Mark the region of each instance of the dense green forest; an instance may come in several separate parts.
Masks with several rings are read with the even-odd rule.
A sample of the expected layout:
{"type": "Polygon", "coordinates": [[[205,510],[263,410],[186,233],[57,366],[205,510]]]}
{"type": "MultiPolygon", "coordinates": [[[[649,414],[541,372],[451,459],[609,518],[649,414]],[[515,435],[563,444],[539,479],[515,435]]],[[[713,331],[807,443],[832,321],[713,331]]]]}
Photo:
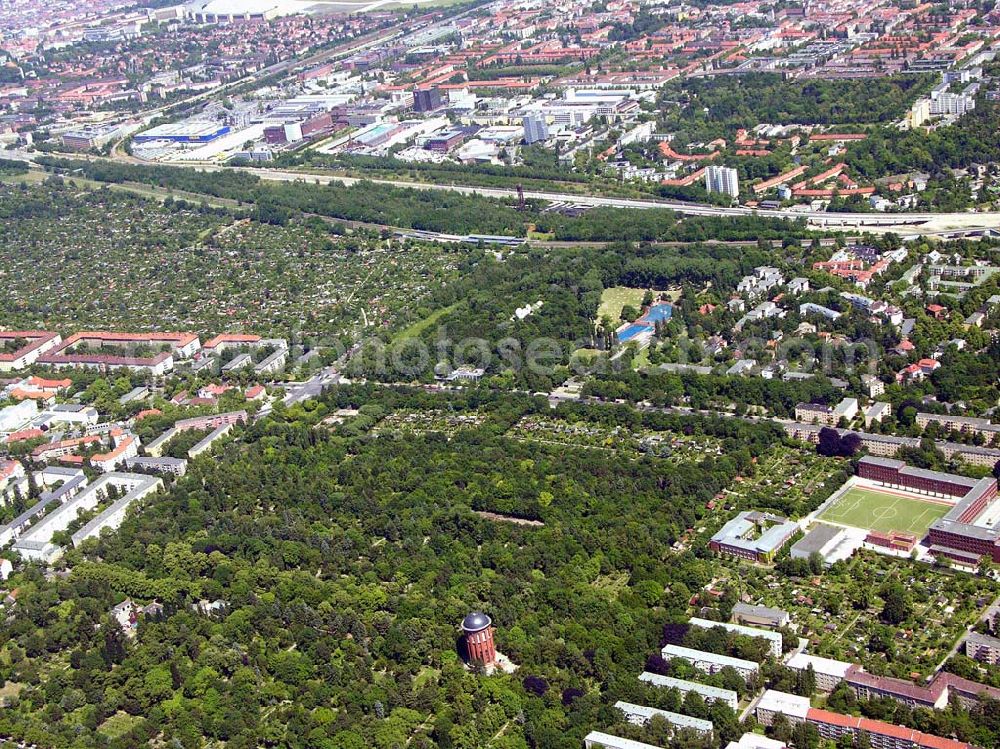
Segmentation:
{"type": "Polygon", "coordinates": [[[664,105],[669,129],[690,130],[708,125],[729,130],[753,127],[761,123],[822,124],[886,123],[901,118],[915,99],[931,87],[933,76],[908,74],[876,79],[823,80],[819,79],[786,80],[778,73],[753,73],[740,75],[691,78],[667,86],[661,94],[662,101],[686,101],[689,105],[680,110],[664,105]]]}
{"type": "Polygon", "coordinates": [[[974,164],[985,164],[1000,161],[1000,133],[997,128],[997,122],[1000,117],[1000,102],[979,98],[976,108],[958,120],[955,125],[926,132],[922,130],[901,131],[895,128],[881,128],[873,131],[866,140],[852,144],[848,147],[847,162],[862,175],[872,178],[912,171],[923,171],[934,174],[948,168],[966,168],[974,164]]]}
{"type": "MultiPolygon", "coordinates": [[[[483,747],[575,748],[588,730],[621,722],[610,707],[616,697],[631,696],[658,704],[671,695],[641,694],[636,677],[660,643],[664,622],[682,618],[689,596],[711,578],[711,565],[691,553],[670,553],[670,546],[704,511],[704,504],[781,436],[777,427],[693,418],[642,417],[626,409],[605,408],[594,418],[639,426],[646,419],[723,439],[728,454],[677,465],[650,458],[635,461],[508,439],[502,432],[523,414],[549,411],[544,400],[477,393],[447,396],[448,408],[486,415],[480,426],[448,435],[352,437],[314,426],[328,413],[348,405],[381,412],[442,406],[442,395],[352,387],[255,425],[214,459],[199,460],[177,486],[128,518],[119,531],[67,554],[68,576],[47,577],[32,567],[16,579],[18,602],[0,629],[5,644],[0,669],[12,707],[0,713],[0,733],[47,747],[97,747],[130,747],[157,736],[172,746],[197,747],[204,737],[234,747],[483,747]],[[463,669],[456,655],[457,624],[470,609],[486,609],[495,620],[498,648],[520,666],[516,674],[485,677],[463,669]],[[132,640],[109,619],[108,610],[125,597],[164,604],[164,613],[143,617],[132,640]],[[472,510],[488,510],[541,520],[543,527],[488,521],[472,510]],[[191,610],[199,600],[224,601],[224,609],[213,616],[191,610]]],[[[722,744],[740,731],[734,715],[716,710],[722,744]]]]}

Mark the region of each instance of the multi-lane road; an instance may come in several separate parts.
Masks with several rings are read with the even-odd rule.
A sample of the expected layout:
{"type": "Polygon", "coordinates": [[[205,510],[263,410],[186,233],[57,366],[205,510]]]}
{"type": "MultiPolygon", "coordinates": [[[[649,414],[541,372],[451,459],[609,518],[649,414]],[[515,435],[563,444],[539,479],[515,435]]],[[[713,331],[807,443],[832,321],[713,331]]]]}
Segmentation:
{"type": "MultiPolygon", "coordinates": [[[[723,207],[691,202],[607,197],[546,191],[524,190],[524,198],[553,202],[563,202],[594,207],[628,208],[649,210],[668,209],[688,216],[759,216],[783,219],[804,219],[814,229],[871,231],[877,233],[891,232],[914,235],[959,236],[1000,230],[1000,212],[956,213],[830,213],[814,211],[788,211],[776,209],[757,209],[740,206],[723,207]]],[[[402,180],[364,178],[374,183],[428,190],[443,190],[506,199],[517,199],[517,191],[512,189],[448,184],[416,183],[402,180]]],[[[304,172],[289,170],[251,168],[251,172],[263,179],[275,181],[294,181],[299,180],[321,184],[338,183],[351,186],[362,179],[317,171],[304,172]]],[[[226,168],[208,165],[189,165],[195,168],[211,171],[226,168]]]]}
{"type": "MultiPolygon", "coordinates": [[[[634,198],[622,198],[550,191],[524,190],[525,199],[599,207],[650,210],[671,210],[683,215],[724,217],[755,216],[789,220],[802,219],[814,230],[895,233],[907,236],[934,236],[946,239],[981,235],[994,232],[1000,235],[1000,212],[910,213],[834,213],[751,208],[742,206],[724,207],[692,202],[634,198]]],[[[320,185],[341,184],[348,186],[364,181],[404,188],[446,191],[509,200],[518,199],[517,191],[513,189],[452,184],[419,183],[405,180],[354,177],[319,170],[299,171],[287,169],[232,167],[203,163],[179,162],[170,166],[213,172],[242,168],[264,180],[283,182],[301,181],[320,185]]],[[[111,160],[140,165],[151,164],[116,150],[112,153],[111,160]]],[[[33,162],[33,154],[22,151],[3,152],[3,157],[33,162]]]]}

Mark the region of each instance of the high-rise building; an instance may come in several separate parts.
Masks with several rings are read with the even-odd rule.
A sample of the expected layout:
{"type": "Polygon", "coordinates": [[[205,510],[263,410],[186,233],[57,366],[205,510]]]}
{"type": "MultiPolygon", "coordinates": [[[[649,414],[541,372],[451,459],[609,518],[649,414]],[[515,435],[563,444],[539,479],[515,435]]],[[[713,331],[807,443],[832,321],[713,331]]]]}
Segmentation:
{"type": "Polygon", "coordinates": [[[492,622],[490,617],[480,612],[474,612],[467,615],[462,622],[462,629],[464,633],[467,657],[470,662],[483,664],[489,666],[496,662],[496,652],[494,644],[492,622]]]}
{"type": "Polygon", "coordinates": [[[418,112],[427,112],[435,110],[441,107],[443,103],[443,97],[440,89],[436,88],[428,88],[424,89],[416,89],[414,92],[414,109],[418,112]]]}
{"type": "Polygon", "coordinates": [[[549,136],[548,126],[544,116],[540,114],[528,114],[523,118],[524,136],[524,140],[526,144],[530,145],[537,142],[547,140],[549,136]]]}
{"type": "Polygon", "coordinates": [[[737,170],[734,168],[718,166],[707,166],[705,174],[705,181],[707,193],[720,193],[728,195],[734,198],[739,197],[739,183],[737,170]]]}

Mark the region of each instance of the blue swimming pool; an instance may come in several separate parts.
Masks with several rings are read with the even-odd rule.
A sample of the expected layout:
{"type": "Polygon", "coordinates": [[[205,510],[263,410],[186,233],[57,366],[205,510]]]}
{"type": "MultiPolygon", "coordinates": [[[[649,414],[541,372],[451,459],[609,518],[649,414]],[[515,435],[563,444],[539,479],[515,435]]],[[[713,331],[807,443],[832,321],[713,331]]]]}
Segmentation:
{"type": "Polygon", "coordinates": [[[669,304],[659,304],[654,306],[650,307],[649,311],[639,321],[650,325],[670,319],[672,315],[672,306],[669,304]]]}
{"type": "Polygon", "coordinates": [[[640,324],[632,324],[622,330],[618,333],[618,340],[621,342],[626,342],[644,333],[651,332],[654,330],[653,326],[640,324]]]}

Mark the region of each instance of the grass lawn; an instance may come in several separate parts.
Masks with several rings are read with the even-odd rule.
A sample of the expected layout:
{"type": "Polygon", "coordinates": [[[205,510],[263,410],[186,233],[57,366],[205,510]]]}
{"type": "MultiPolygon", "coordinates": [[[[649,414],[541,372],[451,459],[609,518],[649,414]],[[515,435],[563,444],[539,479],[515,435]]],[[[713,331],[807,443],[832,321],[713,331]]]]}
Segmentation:
{"type": "Polygon", "coordinates": [[[18,696],[18,695],[24,687],[24,685],[20,683],[7,681],[0,689],[0,705],[4,705],[9,700],[18,696]]]}
{"type": "Polygon", "coordinates": [[[633,369],[638,370],[650,367],[651,363],[649,357],[649,346],[643,348],[637,353],[633,359],[633,369]]]}
{"type": "Polygon", "coordinates": [[[912,533],[919,538],[925,535],[930,525],[943,516],[951,509],[950,505],[899,494],[858,487],[853,487],[821,514],[820,519],[857,528],[886,532],[895,530],[912,533]]]}
{"type": "Polygon", "coordinates": [[[36,184],[42,182],[48,175],[43,172],[35,170],[31,170],[21,174],[4,174],[0,175],[0,182],[17,185],[23,182],[29,184],[36,184]]]}
{"type": "Polygon", "coordinates": [[[125,713],[121,711],[110,717],[98,728],[98,732],[112,739],[122,736],[132,729],[137,723],[141,722],[142,718],[125,713]]]}
{"type": "Polygon", "coordinates": [[[612,287],[604,290],[602,296],[597,315],[598,320],[607,315],[613,322],[618,320],[625,305],[630,305],[638,309],[647,290],[643,289],[624,287],[612,287]]]}
{"type": "Polygon", "coordinates": [[[440,669],[435,669],[431,667],[423,667],[413,678],[413,685],[416,690],[428,683],[436,683],[441,673],[440,669]]]}
{"type": "Polygon", "coordinates": [[[439,320],[447,314],[456,309],[462,302],[457,302],[447,307],[439,308],[425,318],[414,323],[396,335],[394,340],[400,340],[419,337],[439,320]]]}

